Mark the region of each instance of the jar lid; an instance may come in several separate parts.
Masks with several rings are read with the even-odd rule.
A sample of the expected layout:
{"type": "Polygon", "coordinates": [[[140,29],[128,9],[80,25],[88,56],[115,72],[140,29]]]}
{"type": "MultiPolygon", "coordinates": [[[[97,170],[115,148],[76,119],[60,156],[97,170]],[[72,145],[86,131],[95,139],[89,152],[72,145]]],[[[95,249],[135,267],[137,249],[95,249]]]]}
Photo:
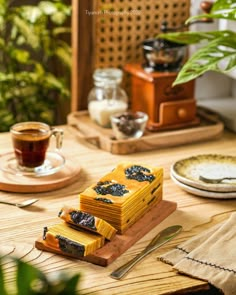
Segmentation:
{"type": "Polygon", "coordinates": [[[123,71],[117,68],[104,68],[102,69],[96,69],[93,75],[93,78],[96,84],[102,85],[106,84],[105,83],[110,85],[113,84],[117,84],[121,83],[123,75],[123,71]]]}

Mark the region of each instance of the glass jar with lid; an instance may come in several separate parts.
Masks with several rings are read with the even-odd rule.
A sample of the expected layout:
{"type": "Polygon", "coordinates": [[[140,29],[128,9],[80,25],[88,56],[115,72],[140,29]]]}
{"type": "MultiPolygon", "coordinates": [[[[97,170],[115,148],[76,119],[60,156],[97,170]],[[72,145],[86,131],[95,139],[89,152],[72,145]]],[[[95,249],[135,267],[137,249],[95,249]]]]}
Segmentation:
{"type": "Polygon", "coordinates": [[[123,76],[122,70],[115,68],[104,68],[102,69],[96,69],[93,75],[94,83],[94,88],[90,92],[88,96],[88,108],[89,114],[91,119],[101,126],[107,128],[111,128],[110,116],[113,114],[126,111],[128,107],[128,100],[126,92],[120,86],[123,76]]]}

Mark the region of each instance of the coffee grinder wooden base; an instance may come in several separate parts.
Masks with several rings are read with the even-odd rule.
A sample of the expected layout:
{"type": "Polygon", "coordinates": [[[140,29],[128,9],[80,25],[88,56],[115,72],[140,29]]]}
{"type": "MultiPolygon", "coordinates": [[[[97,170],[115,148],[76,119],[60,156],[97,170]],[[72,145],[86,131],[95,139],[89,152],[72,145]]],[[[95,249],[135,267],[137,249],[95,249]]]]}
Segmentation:
{"type": "Polygon", "coordinates": [[[172,85],[176,78],[178,73],[176,72],[148,72],[139,64],[126,64],[124,70],[130,74],[131,74],[131,110],[136,111],[142,111],[147,113],[149,117],[147,128],[150,131],[167,130],[190,127],[199,124],[200,120],[196,116],[196,101],[194,98],[194,81],[192,81],[179,85],[173,87],[172,85]]]}

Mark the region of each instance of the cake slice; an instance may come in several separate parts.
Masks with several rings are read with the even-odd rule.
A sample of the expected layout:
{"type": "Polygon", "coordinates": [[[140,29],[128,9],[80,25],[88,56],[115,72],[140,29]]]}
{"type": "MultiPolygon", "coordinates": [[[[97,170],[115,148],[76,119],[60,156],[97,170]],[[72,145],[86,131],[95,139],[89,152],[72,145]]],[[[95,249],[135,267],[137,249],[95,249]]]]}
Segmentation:
{"type": "Polygon", "coordinates": [[[152,167],[148,165],[136,164],[129,162],[119,163],[115,169],[105,175],[96,183],[92,185],[79,194],[79,204],[80,210],[87,212],[104,220],[113,226],[117,231],[117,232],[122,234],[132,225],[144,215],[153,206],[162,201],[163,168],[159,167],[152,167]]]}
{"type": "Polygon", "coordinates": [[[58,215],[60,218],[76,227],[85,229],[89,231],[95,232],[103,236],[108,240],[112,240],[115,236],[116,232],[116,229],[107,222],[104,220],[86,212],[72,208],[65,206],[60,210],[60,211],[58,215]]]}
{"type": "Polygon", "coordinates": [[[70,255],[76,257],[83,257],[88,255],[92,253],[103,246],[105,242],[105,238],[103,236],[83,231],[79,231],[70,227],[67,223],[63,222],[64,223],[57,224],[49,227],[45,227],[43,237],[44,243],[48,250],[54,251],[58,253],[70,255]]]}

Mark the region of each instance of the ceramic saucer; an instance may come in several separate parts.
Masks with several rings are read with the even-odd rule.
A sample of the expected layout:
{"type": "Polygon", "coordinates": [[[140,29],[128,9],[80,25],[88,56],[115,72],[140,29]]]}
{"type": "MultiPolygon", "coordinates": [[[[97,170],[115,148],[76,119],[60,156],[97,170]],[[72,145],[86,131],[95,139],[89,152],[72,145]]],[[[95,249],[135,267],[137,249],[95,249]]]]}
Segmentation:
{"type": "Polygon", "coordinates": [[[57,172],[63,167],[65,163],[65,159],[61,154],[54,152],[47,152],[46,154],[46,158],[43,165],[33,169],[34,170],[30,171],[19,169],[14,153],[9,153],[5,154],[0,157],[0,168],[3,172],[12,174],[18,176],[24,176],[39,177],[44,176],[51,175],[57,172]]]}
{"type": "Polygon", "coordinates": [[[207,183],[199,179],[199,175],[209,178],[219,178],[229,176],[236,176],[236,157],[224,155],[216,154],[204,154],[187,158],[176,162],[171,168],[171,173],[174,178],[182,183],[198,189],[214,192],[236,192],[236,180],[225,180],[220,183],[215,184],[213,183],[207,183]]]}
{"type": "Polygon", "coordinates": [[[174,182],[182,189],[187,192],[198,196],[210,198],[219,199],[231,199],[236,198],[236,192],[216,192],[199,189],[183,183],[178,180],[171,174],[171,177],[174,182]]]}

